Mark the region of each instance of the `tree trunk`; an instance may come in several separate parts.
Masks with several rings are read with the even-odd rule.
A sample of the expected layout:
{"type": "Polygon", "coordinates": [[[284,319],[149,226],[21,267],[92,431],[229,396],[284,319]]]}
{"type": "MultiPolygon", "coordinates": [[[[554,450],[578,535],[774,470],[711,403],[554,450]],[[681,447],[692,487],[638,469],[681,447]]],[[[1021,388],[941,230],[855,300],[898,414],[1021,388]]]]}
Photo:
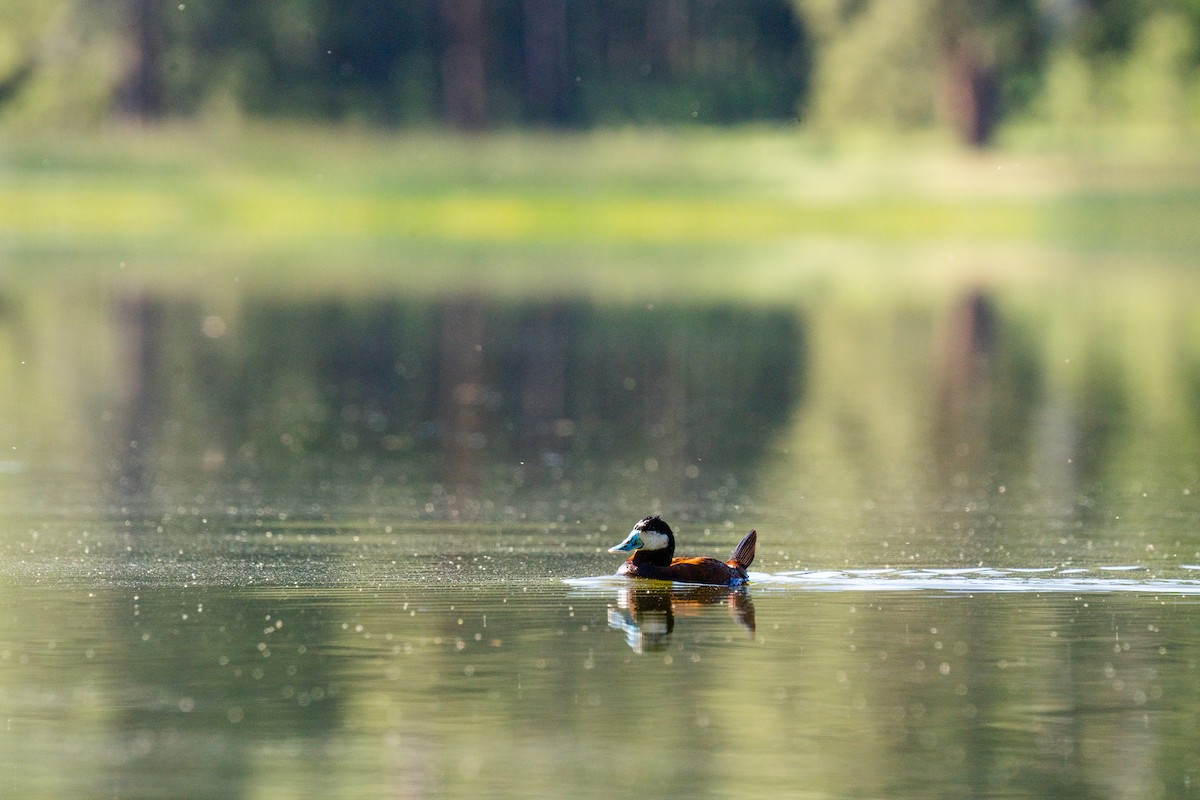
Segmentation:
{"type": "Polygon", "coordinates": [[[529,116],[536,123],[564,125],[569,119],[569,80],[566,55],[567,47],[566,8],[565,0],[524,0],[523,7],[525,35],[525,90],[529,116]]]}
{"type": "Polygon", "coordinates": [[[997,72],[992,55],[969,34],[965,34],[947,51],[944,60],[946,87],[946,112],[961,140],[972,147],[981,148],[989,144],[999,121],[999,92],[997,72]]]}
{"type": "Polygon", "coordinates": [[[441,97],[443,118],[452,126],[469,130],[482,129],[487,123],[485,59],[486,40],[483,0],[437,0],[438,15],[441,25],[442,52],[441,59],[441,97]]]}
{"type": "Polygon", "coordinates": [[[689,67],[689,10],[686,0],[651,0],[647,6],[646,37],[652,70],[661,77],[670,78],[685,74],[689,67]]]}
{"type": "Polygon", "coordinates": [[[160,118],[163,112],[162,60],[163,40],[162,0],[126,0],[125,7],[127,26],[125,41],[125,73],[117,92],[117,108],[120,113],[135,120],[148,121],[160,118]]]}

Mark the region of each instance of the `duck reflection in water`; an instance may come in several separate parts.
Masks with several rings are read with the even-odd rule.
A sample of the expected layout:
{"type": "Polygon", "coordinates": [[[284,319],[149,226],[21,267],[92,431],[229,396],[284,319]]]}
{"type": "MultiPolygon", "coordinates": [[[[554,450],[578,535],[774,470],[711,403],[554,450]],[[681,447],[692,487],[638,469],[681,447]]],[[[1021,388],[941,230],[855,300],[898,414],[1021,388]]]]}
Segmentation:
{"type": "Polygon", "coordinates": [[[639,653],[662,648],[673,630],[675,614],[697,613],[704,606],[727,604],[735,621],[753,635],[755,628],[753,607],[745,587],[748,577],[747,570],[755,556],[757,533],[753,529],[738,544],[727,561],[706,557],[674,558],[675,540],[673,530],[658,516],[649,516],[640,520],[622,542],[610,548],[610,552],[631,552],[616,575],[645,580],[645,584],[619,590],[615,607],[610,606],[607,617],[610,627],[624,630],[629,646],[639,653]],[[679,584],[700,584],[685,587],[679,584]]]}
{"type": "Polygon", "coordinates": [[[749,593],[745,587],[701,586],[673,586],[656,582],[640,586],[618,589],[615,605],[608,606],[607,623],[612,628],[624,631],[627,644],[637,653],[651,652],[665,648],[674,629],[675,616],[694,616],[702,614],[704,607],[726,605],[732,618],[753,638],[755,630],[755,612],[749,593]]]}

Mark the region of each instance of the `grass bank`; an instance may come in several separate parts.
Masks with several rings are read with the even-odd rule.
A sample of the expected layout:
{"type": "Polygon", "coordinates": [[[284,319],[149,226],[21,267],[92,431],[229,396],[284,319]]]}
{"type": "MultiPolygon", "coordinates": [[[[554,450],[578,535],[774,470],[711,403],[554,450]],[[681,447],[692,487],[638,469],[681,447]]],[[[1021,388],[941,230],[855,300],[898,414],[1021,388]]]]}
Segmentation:
{"type": "Polygon", "coordinates": [[[1182,147],[1077,149],[1066,143],[1019,142],[990,153],[965,152],[939,140],[837,144],[792,130],[609,131],[581,134],[501,133],[473,138],[432,132],[377,133],[353,130],[255,126],[229,130],[178,127],[112,131],[95,136],[9,141],[0,146],[0,234],[4,271],[12,275],[189,286],[233,281],[304,291],[355,286],[437,291],[482,288],[502,292],[729,292],[768,296],[783,286],[830,277],[903,280],[1021,279],[1138,260],[1186,267],[1200,242],[1200,154],[1182,147]]]}

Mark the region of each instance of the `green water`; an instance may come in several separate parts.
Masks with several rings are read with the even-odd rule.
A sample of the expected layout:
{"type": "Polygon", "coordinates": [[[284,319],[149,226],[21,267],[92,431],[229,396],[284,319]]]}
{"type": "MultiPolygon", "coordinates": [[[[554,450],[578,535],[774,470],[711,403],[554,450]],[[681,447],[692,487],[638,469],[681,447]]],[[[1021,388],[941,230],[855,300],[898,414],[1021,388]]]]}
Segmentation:
{"type": "Polygon", "coordinates": [[[820,289],[770,304],[492,300],[480,295],[292,298],[33,286],[8,292],[0,319],[0,790],[12,797],[608,797],[638,793],[666,797],[1184,797],[1200,778],[1200,605],[1200,324],[1190,280],[1161,275],[1151,280],[865,296],[820,289]],[[662,513],[678,532],[680,553],[724,556],[750,527],[761,545],[746,591],[633,586],[610,577],[620,560],[606,551],[645,513],[662,513]]]}

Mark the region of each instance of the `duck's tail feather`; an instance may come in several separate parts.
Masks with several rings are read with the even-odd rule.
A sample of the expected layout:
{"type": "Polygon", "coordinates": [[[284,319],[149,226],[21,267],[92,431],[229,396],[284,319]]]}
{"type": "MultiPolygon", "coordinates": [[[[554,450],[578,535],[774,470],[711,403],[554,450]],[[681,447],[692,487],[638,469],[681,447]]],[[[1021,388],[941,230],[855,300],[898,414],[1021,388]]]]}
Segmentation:
{"type": "Polygon", "coordinates": [[[734,549],[729,562],[734,562],[743,569],[748,568],[754,560],[756,547],[757,535],[756,530],[751,530],[739,543],[734,549]]]}

